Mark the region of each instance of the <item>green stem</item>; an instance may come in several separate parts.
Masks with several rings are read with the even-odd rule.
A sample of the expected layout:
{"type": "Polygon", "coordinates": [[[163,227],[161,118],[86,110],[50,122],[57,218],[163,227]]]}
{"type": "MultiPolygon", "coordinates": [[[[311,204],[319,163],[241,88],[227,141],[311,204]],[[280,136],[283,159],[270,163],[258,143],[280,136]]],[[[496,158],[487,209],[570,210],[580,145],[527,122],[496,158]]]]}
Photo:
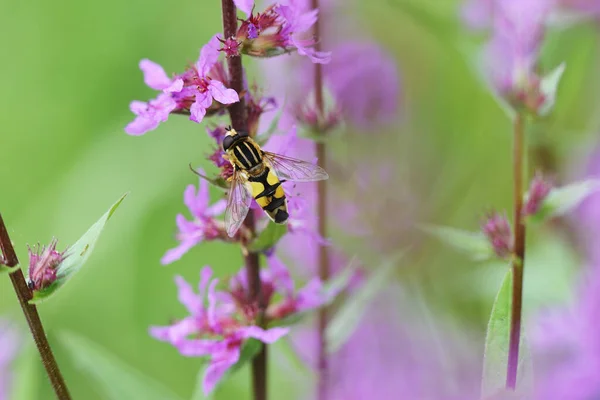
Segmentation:
{"type": "Polygon", "coordinates": [[[525,256],[525,239],[526,233],[522,210],[523,204],[523,174],[525,159],[524,116],[518,112],[514,122],[513,167],[514,223],[515,228],[514,245],[514,255],[511,267],[512,269],[512,294],[509,348],[507,367],[506,388],[513,390],[516,388],[518,369],[519,349],[521,330],[523,285],[523,276],[525,256]]]}
{"type": "MultiPolygon", "coordinates": [[[[45,333],[44,328],[35,305],[28,303],[32,298],[32,293],[29,288],[22,271],[19,267],[14,272],[10,273],[10,278],[23,312],[25,316],[35,343],[57,399],[62,400],[70,400],[71,398],[65,382],[57,363],[45,333]]],[[[1,215],[0,216],[0,249],[2,252],[1,260],[3,264],[9,267],[16,267],[19,263],[7,230],[1,215]]]]}

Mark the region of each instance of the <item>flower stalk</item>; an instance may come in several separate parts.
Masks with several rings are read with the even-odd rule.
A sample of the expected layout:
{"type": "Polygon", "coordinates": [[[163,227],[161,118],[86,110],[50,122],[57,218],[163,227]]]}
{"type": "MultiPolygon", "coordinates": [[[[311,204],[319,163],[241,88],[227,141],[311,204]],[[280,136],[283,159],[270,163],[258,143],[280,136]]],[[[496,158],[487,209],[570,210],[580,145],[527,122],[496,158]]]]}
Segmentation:
{"type": "MultiPolygon", "coordinates": [[[[263,318],[266,306],[262,298],[261,291],[259,253],[248,251],[243,241],[242,248],[244,256],[248,282],[248,300],[253,303],[257,303],[259,308],[259,325],[264,327],[263,318]]],[[[252,376],[253,396],[254,400],[267,400],[267,347],[263,344],[261,350],[252,361],[252,376]]],[[[223,28],[225,40],[236,36],[238,26],[237,11],[233,0],[221,0],[223,28]]],[[[230,80],[230,87],[238,93],[242,93],[244,89],[243,84],[244,77],[243,72],[242,60],[240,55],[233,55],[227,58],[228,69],[230,80]]],[[[248,123],[245,108],[245,101],[244,96],[240,96],[239,102],[231,104],[228,108],[232,127],[237,130],[243,130],[248,131],[248,123]]],[[[250,210],[243,224],[244,228],[248,231],[252,238],[255,233],[255,223],[254,214],[250,210]]]]}
{"type": "Polygon", "coordinates": [[[514,252],[511,265],[512,271],[512,295],[508,361],[507,365],[506,388],[512,390],[516,388],[518,369],[519,349],[521,329],[523,285],[523,275],[525,255],[525,240],[526,232],[523,217],[523,173],[525,158],[524,117],[522,113],[517,113],[514,123],[513,163],[514,227],[515,231],[513,248],[514,252]]]}
{"type": "MultiPolygon", "coordinates": [[[[318,369],[317,400],[327,400],[328,378],[328,368],[326,334],[328,318],[328,312],[327,307],[322,307],[318,313],[318,346],[317,365],[318,369]]],[[[319,181],[317,184],[317,208],[318,230],[319,235],[323,238],[327,238],[327,188],[326,181],[319,181]]],[[[315,104],[319,119],[325,115],[323,95],[323,71],[322,64],[314,63],[314,78],[315,104]]],[[[318,261],[318,267],[319,277],[323,283],[327,282],[330,273],[328,249],[326,245],[322,243],[319,244],[318,261]]],[[[327,154],[325,141],[321,140],[316,142],[316,156],[322,168],[327,169],[327,154]]],[[[315,23],[313,27],[313,32],[315,39],[315,51],[320,53],[321,49],[320,24],[320,17],[315,23]]],[[[312,9],[319,9],[319,0],[312,0],[312,9]]]]}
{"type": "MultiPolygon", "coordinates": [[[[70,400],[71,398],[67,387],[46,336],[39,314],[35,305],[28,303],[32,298],[32,293],[28,286],[22,271],[20,268],[9,274],[11,281],[28,324],[42,361],[44,367],[47,373],[54,391],[58,400],[70,400]]],[[[19,262],[13,247],[7,230],[1,215],[0,216],[0,248],[2,255],[0,262],[9,267],[17,266],[19,262]]]]}

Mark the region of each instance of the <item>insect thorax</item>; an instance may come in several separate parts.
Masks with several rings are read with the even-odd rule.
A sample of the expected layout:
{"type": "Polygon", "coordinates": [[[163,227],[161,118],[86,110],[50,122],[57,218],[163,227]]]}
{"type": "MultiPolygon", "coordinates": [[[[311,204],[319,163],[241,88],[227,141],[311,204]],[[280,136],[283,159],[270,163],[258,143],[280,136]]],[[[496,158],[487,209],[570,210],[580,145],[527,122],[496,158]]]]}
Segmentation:
{"type": "Polygon", "coordinates": [[[241,139],[232,144],[230,148],[226,151],[236,167],[254,174],[259,173],[264,169],[262,156],[262,152],[258,146],[250,139],[241,139]]]}

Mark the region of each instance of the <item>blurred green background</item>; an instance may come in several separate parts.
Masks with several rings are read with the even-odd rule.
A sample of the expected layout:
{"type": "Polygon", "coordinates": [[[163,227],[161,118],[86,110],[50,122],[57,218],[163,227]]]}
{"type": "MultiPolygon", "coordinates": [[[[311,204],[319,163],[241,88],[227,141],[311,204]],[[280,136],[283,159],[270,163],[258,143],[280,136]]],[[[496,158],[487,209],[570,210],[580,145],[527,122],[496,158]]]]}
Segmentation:
{"type": "MultiPolygon", "coordinates": [[[[58,338],[63,331],[74,332],[93,341],[186,399],[192,394],[201,361],[182,357],[172,347],[149,338],[147,326],[183,316],[184,310],[177,302],[173,274],[180,274],[195,283],[201,265],[211,264],[219,276],[234,271],[242,262],[239,254],[223,244],[213,243],[198,246],[176,264],[164,268],[158,263],[165,250],[174,246],[175,214],[185,211],[181,197],[186,184],[197,183],[187,164],[203,165],[209,142],[204,128],[177,117],[142,137],[129,137],[122,129],[132,118],[127,106],[132,99],[144,100],[154,95],[143,83],[138,61],[146,57],[163,65],[167,71],[180,71],[185,63],[195,60],[202,44],[221,27],[219,1],[120,1],[86,2],[66,0],[59,3],[29,0],[0,3],[0,33],[2,37],[0,140],[0,207],[23,266],[27,265],[27,244],[48,243],[53,236],[59,238],[59,249],[73,242],[125,192],[131,192],[110,222],[87,266],[57,297],[39,308],[74,399],[104,399],[100,386],[75,364],[58,338]]],[[[490,207],[510,209],[510,122],[472,72],[464,56],[452,43],[452,37],[468,37],[456,29],[458,1],[380,0],[359,4],[356,10],[368,32],[396,57],[403,81],[402,110],[397,124],[387,127],[386,146],[404,158],[400,163],[415,185],[415,194],[426,199],[425,221],[476,230],[482,213],[490,207]],[[432,22],[417,11],[426,8],[439,19],[432,22]]],[[[532,157],[542,148],[553,156],[547,168],[562,181],[581,152],[595,140],[600,123],[595,112],[599,97],[597,30],[590,24],[552,32],[543,54],[544,64],[551,68],[564,60],[568,64],[554,116],[531,130],[532,157]]],[[[397,278],[419,283],[431,307],[473,330],[482,332],[503,270],[499,264],[477,265],[432,240],[424,239],[397,278]]],[[[580,260],[569,242],[569,230],[557,224],[530,232],[526,302],[529,311],[551,303],[567,301],[580,260]]],[[[290,369],[296,369],[275,349],[270,383],[275,399],[293,393],[311,393],[290,369]]],[[[50,388],[36,354],[27,350],[19,361],[28,375],[21,375],[34,399],[52,399],[50,388]]],[[[19,322],[25,333],[25,324],[7,277],[0,280],[0,315],[19,322]]],[[[215,395],[217,399],[247,399],[249,375],[245,369],[215,395]]],[[[359,147],[371,140],[372,131],[352,135],[345,145],[359,147]]],[[[410,235],[397,244],[403,246],[410,243],[410,235]]]]}

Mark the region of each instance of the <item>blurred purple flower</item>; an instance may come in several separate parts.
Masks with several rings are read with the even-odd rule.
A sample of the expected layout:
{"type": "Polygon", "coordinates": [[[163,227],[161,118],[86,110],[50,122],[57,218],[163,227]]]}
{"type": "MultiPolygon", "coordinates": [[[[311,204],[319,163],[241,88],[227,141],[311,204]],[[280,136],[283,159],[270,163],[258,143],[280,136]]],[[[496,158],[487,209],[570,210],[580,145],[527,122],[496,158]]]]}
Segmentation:
{"type": "MultiPolygon", "coordinates": [[[[416,400],[421,399],[452,400],[477,400],[478,377],[471,359],[471,351],[463,351],[456,348],[450,330],[444,330],[444,348],[454,365],[444,365],[444,360],[432,353],[440,346],[434,344],[430,337],[412,324],[412,319],[407,323],[408,317],[398,311],[398,296],[390,290],[383,290],[365,312],[356,330],[340,350],[329,357],[329,380],[328,400],[359,400],[366,399],[389,400],[416,400]]],[[[318,340],[316,329],[303,329],[293,333],[291,337],[295,348],[304,361],[313,368],[317,369],[315,357],[318,340]]]]}
{"type": "Polygon", "coordinates": [[[10,366],[19,351],[20,345],[20,340],[18,332],[8,321],[0,319],[0,400],[8,400],[10,392],[12,377],[10,370],[10,366]]]}
{"type": "Polygon", "coordinates": [[[596,17],[600,16],[600,1],[596,0],[558,0],[562,8],[573,11],[587,14],[596,17]]]}
{"type": "Polygon", "coordinates": [[[598,333],[598,322],[600,318],[600,264],[595,263],[587,272],[580,298],[574,306],[568,309],[551,311],[543,314],[535,327],[533,338],[533,342],[540,357],[538,376],[537,398],[541,400],[589,400],[599,398],[600,394],[600,337],[598,333]]]}
{"type": "Polygon", "coordinates": [[[153,89],[163,91],[156,98],[148,102],[134,101],[130,104],[130,109],[137,116],[125,129],[126,133],[133,135],[141,135],[156,128],[161,122],[165,122],[173,111],[189,112],[191,121],[201,122],[208,110],[218,111],[222,107],[212,101],[225,105],[239,101],[238,94],[232,89],[226,88],[227,78],[221,63],[218,62],[219,52],[219,39],[216,34],[201,50],[199,59],[194,66],[172,79],[168,78],[163,68],[159,65],[149,60],[145,59],[140,62],[140,68],[144,74],[144,82],[153,89]]]}
{"type": "Polygon", "coordinates": [[[66,250],[59,252],[56,251],[57,239],[53,239],[47,247],[38,245],[35,249],[28,248],[29,257],[28,284],[31,290],[37,291],[49,287],[57,278],[58,267],[65,257],[66,250]]]}
{"type": "Polygon", "coordinates": [[[499,92],[513,102],[532,110],[537,110],[544,100],[539,87],[540,82],[537,65],[544,32],[544,24],[555,2],[549,0],[502,0],[495,3],[493,15],[493,28],[492,37],[487,46],[485,52],[486,70],[489,74],[492,82],[499,92]]]}
{"type": "Polygon", "coordinates": [[[211,392],[227,370],[239,360],[242,346],[248,339],[253,338],[266,343],[272,343],[289,332],[289,328],[278,327],[266,330],[254,325],[255,321],[236,318],[236,306],[232,297],[229,293],[215,291],[218,279],[211,279],[212,273],[210,267],[204,267],[201,272],[201,276],[198,295],[193,289],[182,277],[177,276],[175,280],[179,290],[179,300],[187,309],[191,315],[170,326],[162,327],[150,327],[150,334],[156,339],[170,343],[177,348],[182,355],[190,357],[197,357],[210,356],[211,360],[205,372],[203,383],[203,389],[206,396],[211,392]],[[208,301],[205,307],[205,297],[208,301]]]}
{"type": "Polygon", "coordinates": [[[492,23],[492,17],[495,3],[502,0],[467,0],[461,9],[461,15],[467,26],[473,29],[485,29],[490,27],[492,23]]]}
{"type": "Polygon", "coordinates": [[[250,15],[254,6],[254,0],[234,0],[236,7],[247,15],[250,15]]]}
{"type": "Polygon", "coordinates": [[[327,86],[332,92],[337,104],[346,120],[361,128],[366,128],[374,124],[387,123],[395,117],[398,111],[398,103],[400,88],[399,76],[396,64],[392,57],[377,44],[368,42],[352,42],[343,43],[333,48],[334,57],[329,65],[324,68],[327,86]]]}
{"type": "MultiPolygon", "coordinates": [[[[209,206],[210,198],[208,183],[204,179],[200,178],[199,185],[197,193],[194,185],[188,185],[184,193],[184,202],[193,217],[191,221],[187,220],[182,214],[177,214],[176,221],[179,231],[176,236],[180,243],[177,247],[167,251],[161,260],[162,265],[169,264],[180,259],[182,256],[194,246],[205,240],[211,240],[227,237],[222,221],[215,220],[215,217],[224,212],[226,205],[226,200],[222,199],[209,206]]],[[[203,170],[198,171],[203,174],[203,170]]]]}
{"type": "MultiPolygon", "coordinates": [[[[586,259],[576,301],[568,307],[546,310],[539,318],[532,336],[534,345],[539,359],[537,363],[537,399],[542,400],[588,400],[600,398],[600,338],[598,324],[600,315],[600,193],[589,195],[578,209],[574,218],[579,240],[583,243],[586,259]]],[[[600,148],[596,148],[590,155],[582,175],[592,178],[600,178],[600,148]]]]}

